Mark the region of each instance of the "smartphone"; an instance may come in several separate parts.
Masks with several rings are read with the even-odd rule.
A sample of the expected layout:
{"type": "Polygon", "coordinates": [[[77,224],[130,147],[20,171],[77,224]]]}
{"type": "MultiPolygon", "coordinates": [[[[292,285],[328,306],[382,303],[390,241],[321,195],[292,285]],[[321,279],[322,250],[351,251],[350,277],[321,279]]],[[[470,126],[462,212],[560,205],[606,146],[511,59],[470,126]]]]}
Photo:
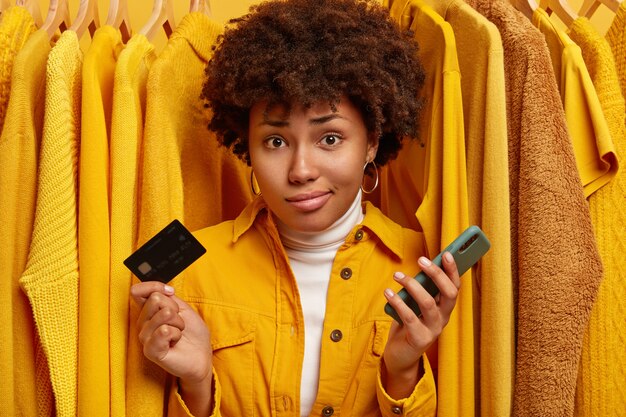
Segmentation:
{"type": "MultiPolygon", "coordinates": [[[[489,241],[481,229],[477,226],[473,225],[468,228],[431,261],[441,268],[442,262],[442,254],[447,251],[451,253],[456,263],[459,274],[461,276],[476,263],[489,249],[491,245],[489,241]]],[[[438,288],[428,275],[421,271],[414,279],[418,281],[426,290],[431,296],[435,297],[439,292],[438,288]]],[[[415,313],[419,317],[421,314],[420,308],[413,298],[408,293],[404,288],[397,293],[402,299],[415,313]]],[[[385,312],[401,324],[402,322],[395,310],[388,302],[384,308],[385,312]]]]}

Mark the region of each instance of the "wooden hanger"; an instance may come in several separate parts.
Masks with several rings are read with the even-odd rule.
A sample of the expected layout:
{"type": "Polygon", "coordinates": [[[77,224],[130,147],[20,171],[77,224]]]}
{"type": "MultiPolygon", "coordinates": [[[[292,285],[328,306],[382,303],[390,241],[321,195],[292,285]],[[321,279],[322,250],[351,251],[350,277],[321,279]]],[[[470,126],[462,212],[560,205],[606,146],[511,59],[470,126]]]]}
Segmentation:
{"type": "Polygon", "coordinates": [[[106,25],[112,26],[119,29],[121,33],[123,42],[127,43],[131,36],[131,26],[128,11],[128,5],[127,0],[110,0],[110,2],[106,25]]]}
{"type": "Polygon", "coordinates": [[[534,0],[511,0],[511,4],[519,11],[523,13],[531,21],[535,10],[539,7],[538,3],[534,0]]]}
{"type": "Polygon", "coordinates": [[[207,0],[191,0],[190,3],[190,12],[200,12],[205,14],[210,17],[212,16],[210,2],[207,0]]]}
{"type": "Polygon", "coordinates": [[[590,18],[600,5],[603,4],[616,14],[620,6],[622,0],[584,0],[582,5],[579,11],[579,16],[583,16],[587,18],[590,18]]]}
{"type": "Polygon", "coordinates": [[[79,39],[80,39],[87,29],[92,37],[99,25],[98,4],[98,0],[80,0],[78,14],[76,18],[69,29],[76,32],[79,39]]]}
{"type": "Polygon", "coordinates": [[[554,12],[561,21],[568,27],[579,17],[566,0],[541,0],[540,5],[547,13],[554,12]]]}
{"type": "Polygon", "coordinates": [[[39,5],[39,1],[35,0],[17,0],[16,5],[26,8],[31,15],[37,27],[41,27],[43,21],[42,16],[39,5]]]}
{"type": "Polygon", "coordinates": [[[162,27],[169,38],[175,28],[174,8],[172,3],[167,0],[155,0],[153,7],[152,15],[149,20],[139,32],[145,36],[150,40],[152,40],[157,31],[162,27]]]}
{"type": "Polygon", "coordinates": [[[52,38],[58,28],[63,33],[70,25],[70,17],[69,13],[68,0],[51,0],[49,6],[46,19],[41,28],[47,32],[49,38],[52,38]]]}

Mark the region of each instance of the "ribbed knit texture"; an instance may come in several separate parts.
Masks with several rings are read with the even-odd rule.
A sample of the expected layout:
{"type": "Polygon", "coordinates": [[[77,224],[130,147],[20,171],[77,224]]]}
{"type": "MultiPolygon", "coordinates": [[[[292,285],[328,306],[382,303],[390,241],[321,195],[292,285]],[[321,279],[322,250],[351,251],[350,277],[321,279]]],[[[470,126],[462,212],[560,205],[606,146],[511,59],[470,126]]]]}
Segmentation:
{"type": "Polygon", "coordinates": [[[78,215],[79,293],[78,415],[106,417],[110,415],[110,372],[109,331],[103,331],[109,328],[109,280],[110,252],[110,224],[109,135],[112,109],[113,81],[117,58],[123,47],[120,32],[111,26],[105,25],[97,29],[85,54],[82,68],[81,131],[79,166],[79,211],[78,215]]]}
{"type": "Polygon", "coordinates": [[[0,19],[0,133],[2,130],[11,89],[11,73],[14,60],[16,55],[26,42],[28,38],[36,29],[33,19],[30,14],[25,8],[18,6],[12,6],[2,12],[0,19]]]}
{"type": "Polygon", "coordinates": [[[0,386],[0,410],[7,415],[22,415],[26,416],[51,415],[54,399],[50,383],[46,359],[36,338],[36,330],[29,302],[18,281],[24,271],[30,246],[35,212],[39,150],[43,124],[46,61],[50,50],[50,44],[46,33],[41,31],[33,34],[15,58],[12,73],[10,97],[8,103],[4,127],[0,139],[0,212],[2,216],[0,223],[0,241],[2,245],[0,252],[0,305],[0,321],[6,334],[0,346],[0,374],[7,376],[0,386]],[[37,395],[39,390],[42,394],[41,398],[37,395]]]}
{"type": "Polygon", "coordinates": [[[78,153],[80,129],[81,78],[82,56],[75,31],[65,31],[49,54],[46,72],[45,114],[40,152],[37,199],[32,239],[27,265],[20,282],[30,301],[38,333],[49,364],[52,387],[55,395],[56,415],[60,417],[76,416],[78,301],[77,216],[77,185],[78,153]]]}
{"type": "MultiPolygon", "coordinates": [[[[247,167],[223,147],[219,147],[215,138],[206,128],[209,116],[200,98],[204,77],[204,71],[217,37],[222,31],[222,26],[200,12],[186,14],[171,36],[166,47],[155,60],[150,70],[147,83],[147,96],[143,151],[140,214],[138,241],[139,246],[176,217],[191,231],[236,217],[251,198],[247,167]]],[[[127,390],[127,416],[161,415],[163,407],[165,373],[144,357],[137,336],[135,308],[133,303],[131,309],[127,390]]]]}
{"type": "Polygon", "coordinates": [[[139,173],[146,99],[146,86],[149,69],[156,57],[154,49],[145,36],[137,34],[131,38],[126,47],[120,54],[115,72],[110,148],[111,186],[111,253],[109,305],[110,325],[111,416],[124,416],[126,412],[126,360],[129,324],[129,298],[132,276],[122,261],[134,251],[137,235],[137,222],[139,199],[139,173]]]}
{"type": "Polygon", "coordinates": [[[575,388],[583,336],[602,273],[602,268],[596,246],[588,207],[584,197],[549,54],[543,35],[535,29],[530,21],[507,2],[496,0],[469,0],[470,4],[499,28],[503,43],[507,98],[507,121],[508,125],[513,279],[517,290],[517,353],[513,416],[544,417],[573,415],[575,388]]]}
{"type": "Polygon", "coordinates": [[[626,258],[624,254],[626,249],[626,151],[625,102],[621,92],[614,58],[608,43],[594,28],[586,18],[578,18],[570,27],[570,37],[580,46],[586,66],[594,85],[610,130],[614,148],[621,166],[615,177],[605,186],[589,197],[589,205],[597,243],[604,267],[604,275],[583,341],[583,346],[577,384],[575,416],[584,417],[626,416],[626,278],[626,258]]]}
{"type": "Polygon", "coordinates": [[[605,36],[611,48],[615,62],[622,95],[626,98],[626,3],[622,2],[605,36]]]}

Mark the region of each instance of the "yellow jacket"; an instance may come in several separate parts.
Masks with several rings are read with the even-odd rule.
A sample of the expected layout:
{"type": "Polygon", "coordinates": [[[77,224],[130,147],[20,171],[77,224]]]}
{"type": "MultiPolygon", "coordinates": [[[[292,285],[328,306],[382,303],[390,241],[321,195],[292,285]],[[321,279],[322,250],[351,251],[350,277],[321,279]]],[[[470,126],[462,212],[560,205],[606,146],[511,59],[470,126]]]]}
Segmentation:
{"type": "MultiPolygon", "coordinates": [[[[178,294],[200,313],[210,329],[213,352],[216,416],[299,416],[300,383],[304,346],[304,324],[297,285],[275,225],[262,198],[257,198],[235,219],[195,233],[208,252],[172,282],[178,294]]],[[[321,357],[318,393],[310,415],[327,415],[322,410],[332,408],[333,412],[345,416],[395,416],[392,407],[402,407],[404,416],[434,416],[436,407],[435,387],[432,372],[424,354],[424,374],[410,397],[399,401],[392,400],[381,387],[379,368],[392,319],[384,313],[384,288],[400,289],[391,279],[395,270],[414,275],[418,270],[416,258],[425,252],[423,236],[409,229],[404,229],[387,218],[370,203],[365,203],[365,218],[348,235],[344,244],[337,252],[331,272],[323,332],[328,335],[338,328],[344,336],[336,342],[325,336],[321,342],[321,357]],[[345,278],[348,267],[351,273],[345,278]]],[[[185,407],[173,391],[170,395],[169,416],[187,415],[185,407]]]]}

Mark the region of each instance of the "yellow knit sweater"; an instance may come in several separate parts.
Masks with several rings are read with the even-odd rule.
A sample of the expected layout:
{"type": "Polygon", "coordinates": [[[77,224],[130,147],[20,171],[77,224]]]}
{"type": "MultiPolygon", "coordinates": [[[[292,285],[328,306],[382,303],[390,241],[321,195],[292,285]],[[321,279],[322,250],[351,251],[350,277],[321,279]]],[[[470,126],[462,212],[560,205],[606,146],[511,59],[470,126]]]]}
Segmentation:
{"type": "MultiPolygon", "coordinates": [[[[208,116],[200,99],[205,67],[217,37],[222,32],[222,26],[201,13],[195,12],[185,16],[169,39],[168,44],[152,65],[147,82],[147,101],[144,137],[138,244],[141,244],[176,217],[190,229],[194,230],[236,217],[251,198],[246,166],[223,148],[218,147],[215,139],[206,128],[208,116]]],[[[137,336],[135,310],[131,307],[127,393],[127,416],[160,415],[163,411],[165,373],[144,358],[137,336]]]]}
{"type": "Polygon", "coordinates": [[[123,47],[119,31],[111,26],[102,26],[95,32],[91,43],[85,54],[82,71],[81,130],[79,169],[79,186],[78,241],[80,278],[79,285],[78,414],[88,416],[109,416],[110,387],[109,380],[109,332],[103,330],[109,328],[109,255],[110,251],[109,212],[109,135],[112,107],[113,81],[117,58],[123,47]]]}
{"type": "Polygon", "coordinates": [[[18,6],[13,6],[2,12],[0,23],[0,131],[2,131],[7,106],[11,88],[11,72],[15,56],[25,43],[30,35],[36,30],[35,24],[30,14],[25,8],[18,6]]]}
{"type": "Polygon", "coordinates": [[[621,90],[623,96],[626,97],[626,3],[622,2],[606,34],[606,38],[613,53],[621,90]]]}
{"type": "Polygon", "coordinates": [[[30,245],[34,219],[37,188],[37,170],[40,140],[42,135],[43,122],[46,62],[50,48],[48,36],[43,30],[33,34],[16,56],[12,73],[12,86],[0,143],[0,211],[2,218],[0,225],[0,241],[2,245],[0,252],[0,304],[5,307],[0,309],[0,320],[7,335],[0,344],[0,375],[7,376],[0,386],[0,410],[7,415],[51,415],[54,400],[51,389],[45,356],[37,339],[34,321],[28,299],[19,286],[19,280],[25,268],[30,245]]]}
{"type": "Polygon", "coordinates": [[[154,49],[145,36],[138,34],[133,36],[120,54],[115,72],[110,144],[111,202],[111,256],[109,310],[110,339],[111,417],[124,416],[126,412],[126,351],[128,342],[129,318],[129,299],[131,280],[131,274],[123,264],[123,260],[134,250],[137,236],[137,226],[139,174],[146,96],[146,85],[148,73],[152,63],[156,57],[154,49]]]}
{"type": "Polygon", "coordinates": [[[30,301],[38,333],[48,360],[50,371],[50,378],[55,397],[56,415],[62,417],[76,416],[77,363],[78,295],[77,222],[77,176],[80,127],[80,108],[82,56],[75,31],[65,31],[49,54],[46,71],[46,89],[43,134],[41,142],[37,198],[32,240],[27,265],[20,282],[30,301]]]}
{"type": "MultiPolygon", "coordinates": [[[[600,36],[586,18],[578,18],[570,28],[570,36],[581,48],[584,60],[594,85],[610,130],[618,160],[622,165],[613,180],[588,198],[597,243],[604,267],[604,275],[583,341],[583,347],[577,386],[575,415],[583,417],[626,416],[626,321],[626,258],[623,254],[626,244],[626,151],[625,102],[621,92],[613,54],[606,40],[600,36]]],[[[626,55],[621,56],[622,61],[626,61],[626,55]]]]}

